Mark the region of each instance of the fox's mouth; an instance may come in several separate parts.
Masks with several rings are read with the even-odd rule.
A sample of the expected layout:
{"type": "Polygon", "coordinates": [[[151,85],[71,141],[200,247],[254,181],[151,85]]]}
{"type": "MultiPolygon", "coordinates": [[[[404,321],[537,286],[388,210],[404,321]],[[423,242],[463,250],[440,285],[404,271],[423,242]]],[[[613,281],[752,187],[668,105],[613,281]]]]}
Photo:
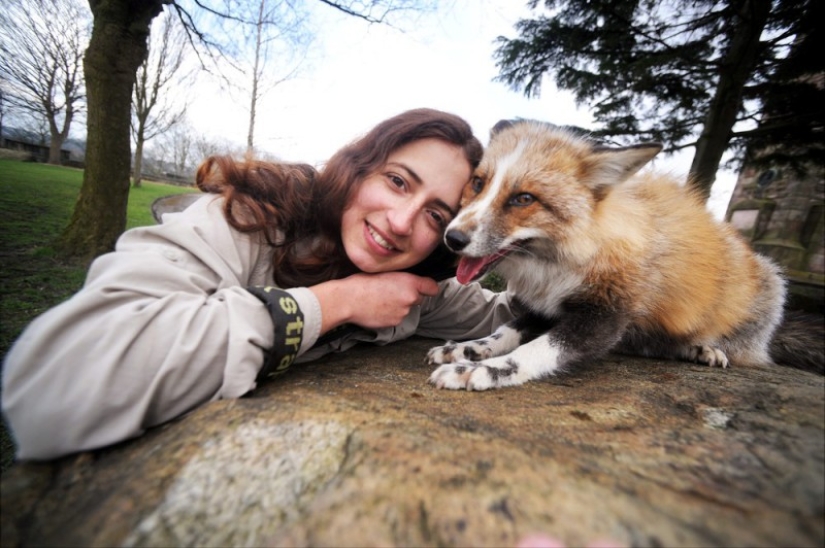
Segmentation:
{"type": "Polygon", "coordinates": [[[511,253],[522,249],[528,240],[525,240],[515,243],[490,255],[482,257],[477,257],[461,256],[457,267],[456,276],[457,280],[462,284],[466,285],[480,278],[486,273],[496,264],[511,253]]]}

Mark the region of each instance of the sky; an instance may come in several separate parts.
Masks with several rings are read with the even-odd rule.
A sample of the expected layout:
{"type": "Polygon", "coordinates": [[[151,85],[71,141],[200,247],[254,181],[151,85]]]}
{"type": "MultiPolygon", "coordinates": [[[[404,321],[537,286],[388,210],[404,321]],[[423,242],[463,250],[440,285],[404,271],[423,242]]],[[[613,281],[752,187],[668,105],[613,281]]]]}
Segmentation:
{"type": "MultiPolygon", "coordinates": [[[[522,0],[455,0],[440,4],[437,12],[412,16],[397,23],[398,28],[364,22],[321,7],[313,12],[313,26],[317,32],[306,67],[295,77],[268,91],[259,109],[255,140],[256,147],[286,160],[319,165],[341,147],[382,120],[411,108],[428,107],[452,112],[466,119],[482,142],[487,144],[489,130],[499,119],[529,118],[590,128],[595,126],[586,106],[577,106],[571,94],[557,90],[549,79],[544,80],[539,98],[529,98],[494,79],[498,74],[493,57],[497,36],[515,37],[514,22],[530,15],[522,0]]],[[[189,110],[189,121],[198,132],[245,145],[249,115],[245,105],[227,96],[215,82],[201,81],[189,110]]],[[[736,178],[735,173],[720,171],[708,205],[718,218],[723,218],[736,178]]],[[[677,156],[656,158],[653,167],[683,176],[687,173],[693,154],[692,147],[677,156]]]]}

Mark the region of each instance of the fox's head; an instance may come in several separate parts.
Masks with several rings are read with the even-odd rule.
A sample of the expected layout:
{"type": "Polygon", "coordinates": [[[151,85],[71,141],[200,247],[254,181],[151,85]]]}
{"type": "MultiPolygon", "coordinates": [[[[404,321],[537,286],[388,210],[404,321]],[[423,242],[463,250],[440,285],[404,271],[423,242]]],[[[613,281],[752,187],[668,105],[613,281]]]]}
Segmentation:
{"type": "Polygon", "coordinates": [[[463,192],[460,213],[446,228],[445,241],[448,247],[462,255],[456,276],[461,283],[467,283],[478,278],[500,261],[516,261],[522,257],[538,256],[552,258],[565,256],[580,237],[584,236],[599,202],[609,194],[611,188],[625,181],[658,153],[662,147],[658,142],[620,148],[606,147],[578,135],[573,131],[542,123],[529,121],[503,122],[496,124],[488,147],[479,166],[463,192]]]}

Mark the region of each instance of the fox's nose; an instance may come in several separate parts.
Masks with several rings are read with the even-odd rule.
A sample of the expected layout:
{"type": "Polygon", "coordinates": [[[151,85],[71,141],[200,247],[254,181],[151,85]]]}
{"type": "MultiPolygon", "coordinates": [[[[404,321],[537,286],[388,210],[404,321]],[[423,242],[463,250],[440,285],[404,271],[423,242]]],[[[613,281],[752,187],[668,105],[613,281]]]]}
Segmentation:
{"type": "Polygon", "coordinates": [[[445,237],[445,243],[452,251],[460,251],[470,243],[470,237],[462,231],[455,229],[451,229],[446,232],[445,237]]]}

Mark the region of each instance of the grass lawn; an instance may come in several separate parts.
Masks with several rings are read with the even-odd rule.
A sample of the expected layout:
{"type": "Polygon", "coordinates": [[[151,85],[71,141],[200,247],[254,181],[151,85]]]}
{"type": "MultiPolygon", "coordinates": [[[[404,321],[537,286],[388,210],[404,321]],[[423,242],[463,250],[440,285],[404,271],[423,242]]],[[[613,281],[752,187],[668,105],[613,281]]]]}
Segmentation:
{"type": "MultiPolygon", "coordinates": [[[[83,172],[77,169],[11,160],[0,159],[0,358],[5,355],[13,341],[34,317],[66,299],[81,287],[87,267],[86,263],[58,260],[51,244],[68,222],[82,182],[83,172]]],[[[193,188],[146,182],[139,188],[131,188],[127,216],[127,228],[154,224],[150,206],[155,199],[166,195],[197,191],[193,188]]],[[[2,470],[6,470],[13,460],[13,446],[4,427],[1,433],[2,470]]]]}

